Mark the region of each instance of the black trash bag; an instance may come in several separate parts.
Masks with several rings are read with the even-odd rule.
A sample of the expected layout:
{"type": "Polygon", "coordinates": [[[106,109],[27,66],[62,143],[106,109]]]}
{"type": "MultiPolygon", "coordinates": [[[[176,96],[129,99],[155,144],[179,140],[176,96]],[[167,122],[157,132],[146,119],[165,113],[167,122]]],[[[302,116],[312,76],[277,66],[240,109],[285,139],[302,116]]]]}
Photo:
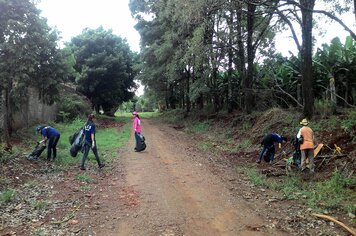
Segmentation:
{"type": "Polygon", "coordinates": [[[34,149],[33,150],[27,157],[28,160],[37,160],[45,149],[46,149],[46,146],[41,143],[43,142],[37,142],[37,143],[34,149]]]}
{"type": "Polygon", "coordinates": [[[70,153],[70,154],[72,157],[76,157],[79,151],[82,150],[82,146],[83,148],[85,138],[84,133],[84,129],[80,129],[80,130],[76,132],[71,136],[70,136],[69,140],[71,144],[70,153]]]}
{"type": "Polygon", "coordinates": [[[146,149],[145,138],[142,134],[140,134],[138,135],[140,140],[139,141],[138,145],[137,143],[138,147],[137,145],[136,150],[138,152],[142,151],[146,149]]]}
{"type": "Polygon", "coordinates": [[[293,164],[294,164],[298,167],[302,166],[301,165],[301,153],[300,146],[303,142],[303,137],[299,138],[299,139],[295,136],[296,137],[292,138],[291,143],[294,147],[293,160],[293,164]]]}

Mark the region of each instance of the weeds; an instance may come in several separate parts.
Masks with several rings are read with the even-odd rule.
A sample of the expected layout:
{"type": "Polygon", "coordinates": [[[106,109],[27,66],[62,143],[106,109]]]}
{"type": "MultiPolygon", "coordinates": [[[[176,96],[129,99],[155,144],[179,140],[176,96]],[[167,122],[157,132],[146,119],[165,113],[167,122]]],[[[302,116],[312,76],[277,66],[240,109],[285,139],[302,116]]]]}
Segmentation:
{"type": "Polygon", "coordinates": [[[16,194],[15,190],[11,189],[7,190],[6,190],[0,193],[0,203],[8,203],[12,201],[13,200],[14,200],[16,194]]]}
{"type": "Polygon", "coordinates": [[[356,133],[355,129],[356,125],[356,110],[353,110],[349,112],[346,119],[341,122],[341,128],[347,133],[351,136],[352,136],[355,141],[356,137],[356,133]]]}
{"type": "Polygon", "coordinates": [[[41,210],[45,208],[47,205],[48,207],[49,202],[44,200],[36,200],[32,202],[31,201],[31,205],[34,210],[41,210]]]}
{"type": "Polygon", "coordinates": [[[211,150],[213,146],[212,146],[210,142],[199,142],[197,145],[200,150],[207,151],[211,150]]]}
{"type": "Polygon", "coordinates": [[[283,179],[282,183],[278,183],[257,172],[257,170],[253,168],[244,168],[243,172],[250,180],[254,185],[271,189],[280,190],[283,194],[284,198],[291,200],[303,200],[309,207],[320,210],[331,209],[335,209],[337,208],[342,209],[350,213],[354,214],[356,207],[355,197],[356,195],[352,189],[355,185],[356,181],[356,177],[349,178],[340,172],[336,170],[330,179],[319,182],[301,182],[299,176],[287,176],[283,179]]]}
{"type": "Polygon", "coordinates": [[[34,236],[42,236],[46,235],[45,231],[42,229],[36,229],[33,233],[34,236]]]}
{"type": "Polygon", "coordinates": [[[308,204],[312,207],[323,207],[329,209],[333,209],[355,199],[354,197],[352,200],[352,196],[355,197],[355,193],[348,187],[356,182],[356,177],[348,178],[340,172],[336,170],[330,179],[320,182],[316,182],[315,185],[311,184],[307,185],[307,189],[306,194],[308,197],[308,204]]]}
{"type": "Polygon", "coordinates": [[[83,192],[89,192],[91,189],[91,187],[89,186],[80,186],[80,190],[83,192]]]}
{"type": "Polygon", "coordinates": [[[242,170],[249,178],[254,185],[262,187],[268,187],[268,184],[266,180],[266,176],[258,173],[256,169],[252,168],[246,168],[242,170]]]}
{"type": "Polygon", "coordinates": [[[189,131],[193,133],[202,133],[207,132],[210,126],[210,122],[209,121],[205,121],[203,122],[196,122],[192,124],[189,128],[189,131]]]}
{"type": "Polygon", "coordinates": [[[77,180],[81,182],[88,183],[92,182],[93,180],[91,177],[85,174],[78,174],[76,177],[77,180]]]}

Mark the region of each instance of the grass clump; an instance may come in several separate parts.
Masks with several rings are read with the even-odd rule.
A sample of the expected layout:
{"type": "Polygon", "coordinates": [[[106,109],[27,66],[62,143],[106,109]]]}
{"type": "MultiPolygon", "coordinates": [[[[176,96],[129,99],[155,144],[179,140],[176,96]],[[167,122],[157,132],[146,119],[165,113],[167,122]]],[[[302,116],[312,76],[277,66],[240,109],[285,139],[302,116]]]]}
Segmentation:
{"type": "Polygon", "coordinates": [[[191,124],[188,130],[193,133],[204,133],[208,131],[210,126],[210,122],[208,121],[205,121],[201,122],[195,122],[191,124]]]}
{"type": "Polygon", "coordinates": [[[9,190],[6,190],[2,192],[0,192],[0,203],[8,203],[14,200],[16,195],[16,194],[15,190],[11,189],[7,189],[9,190]]]}
{"type": "Polygon", "coordinates": [[[329,209],[334,209],[346,204],[346,205],[353,201],[353,204],[355,204],[356,194],[350,187],[354,187],[356,184],[356,178],[354,177],[349,178],[340,172],[341,171],[335,170],[331,178],[327,180],[319,182],[307,184],[305,193],[307,196],[308,205],[314,208],[318,208],[319,207],[329,209]]]}
{"type": "Polygon", "coordinates": [[[76,177],[77,180],[84,183],[89,183],[93,182],[93,179],[89,176],[85,174],[78,174],[76,177]]]}
{"type": "Polygon", "coordinates": [[[243,171],[254,185],[262,187],[268,187],[268,184],[266,180],[267,177],[266,176],[259,173],[258,172],[255,168],[244,168],[243,171]]]}
{"type": "Polygon", "coordinates": [[[317,210],[328,210],[335,209],[344,210],[345,212],[354,214],[356,207],[356,193],[352,190],[356,185],[356,177],[347,177],[338,170],[334,171],[331,178],[323,181],[315,182],[312,181],[304,182],[297,176],[285,176],[281,182],[274,181],[261,174],[254,168],[243,168],[243,172],[255,186],[263,187],[278,190],[283,193],[283,198],[291,200],[300,200],[306,203],[310,207],[317,210]]]}
{"type": "Polygon", "coordinates": [[[31,201],[31,205],[34,210],[41,210],[48,206],[49,202],[45,200],[36,200],[32,202],[31,201]]]}

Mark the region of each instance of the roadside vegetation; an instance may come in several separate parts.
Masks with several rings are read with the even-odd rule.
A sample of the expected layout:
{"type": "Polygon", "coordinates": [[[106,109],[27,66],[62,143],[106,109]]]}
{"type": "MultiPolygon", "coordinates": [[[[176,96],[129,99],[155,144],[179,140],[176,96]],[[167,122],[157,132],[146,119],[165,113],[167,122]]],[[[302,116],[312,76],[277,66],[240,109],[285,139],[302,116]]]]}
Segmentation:
{"type": "MultiPolygon", "coordinates": [[[[46,150],[42,153],[40,158],[35,161],[29,161],[25,159],[32,150],[37,142],[43,138],[39,135],[35,133],[35,126],[17,131],[16,141],[17,145],[9,152],[1,148],[0,163],[1,161],[0,192],[0,205],[7,204],[21,199],[24,194],[28,194],[29,189],[39,189],[43,188],[42,184],[36,181],[36,175],[40,174],[53,175],[59,175],[77,168],[82,157],[82,153],[80,151],[76,157],[72,157],[69,152],[70,147],[69,140],[69,136],[84,125],[85,120],[77,118],[69,122],[51,123],[47,124],[55,127],[60,131],[61,137],[57,146],[57,157],[54,163],[48,163],[46,159],[46,150]]],[[[100,156],[109,167],[115,158],[120,158],[118,150],[125,146],[130,136],[131,128],[131,120],[126,116],[111,118],[103,116],[98,118],[96,139],[100,156]]],[[[89,191],[90,187],[84,185],[93,181],[90,173],[79,173],[75,179],[80,182],[84,183],[82,187],[82,191],[89,191]]],[[[47,203],[37,198],[37,196],[33,196],[30,204],[36,209],[45,208],[47,203]]],[[[88,165],[96,166],[95,158],[88,157],[88,165]]],[[[46,198],[44,192],[42,198],[46,198]]]]}
{"type": "Polygon", "coordinates": [[[300,115],[297,111],[273,108],[265,112],[256,112],[247,116],[237,113],[229,115],[223,112],[212,114],[201,112],[197,114],[186,113],[182,110],[173,110],[164,112],[159,118],[163,121],[169,123],[174,127],[196,137],[197,148],[211,154],[220,154],[236,166],[237,172],[246,176],[255,187],[269,189],[281,193],[278,200],[296,200],[319,212],[326,213],[332,211],[347,215],[353,220],[355,216],[356,204],[356,179],[354,175],[355,151],[355,141],[356,113],[353,109],[340,111],[338,115],[323,116],[321,111],[311,122],[310,126],[314,130],[317,142],[325,144],[323,151],[324,162],[320,161],[315,178],[307,180],[295,169],[292,174],[286,175],[284,168],[285,159],[292,155],[293,151],[291,144],[287,143],[281,150],[277,150],[276,158],[278,162],[275,167],[261,166],[254,164],[260,152],[260,142],[264,135],[270,132],[277,132],[290,138],[298,132],[300,115]],[[339,159],[331,159],[335,155],[334,144],[340,146],[343,156],[339,159]]]}

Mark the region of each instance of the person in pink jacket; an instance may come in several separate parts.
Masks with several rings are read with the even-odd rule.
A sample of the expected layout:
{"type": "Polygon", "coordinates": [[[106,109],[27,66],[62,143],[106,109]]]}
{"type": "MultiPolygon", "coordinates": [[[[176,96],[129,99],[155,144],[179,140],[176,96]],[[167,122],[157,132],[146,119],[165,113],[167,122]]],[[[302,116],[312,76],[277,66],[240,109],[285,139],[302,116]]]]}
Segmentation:
{"type": "Polygon", "coordinates": [[[134,111],[133,114],[134,118],[133,125],[134,134],[135,134],[136,145],[134,150],[136,151],[140,151],[141,141],[140,135],[142,130],[140,117],[136,111],[134,111]]]}

